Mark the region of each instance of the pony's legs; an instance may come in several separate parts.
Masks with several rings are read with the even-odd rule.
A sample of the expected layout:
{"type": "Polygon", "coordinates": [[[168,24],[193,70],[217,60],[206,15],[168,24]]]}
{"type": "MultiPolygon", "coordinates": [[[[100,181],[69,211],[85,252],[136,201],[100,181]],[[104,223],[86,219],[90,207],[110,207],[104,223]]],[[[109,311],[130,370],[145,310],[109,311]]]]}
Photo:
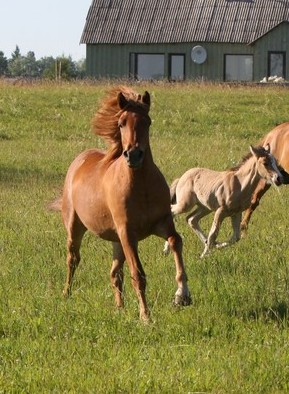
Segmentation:
{"type": "Polygon", "coordinates": [[[260,200],[262,197],[270,187],[270,184],[266,184],[265,180],[261,179],[254,192],[252,196],[251,203],[249,207],[245,212],[243,219],[241,223],[241,231],[243,236],[246,234],[251,217],[255,209],[258,207],[260,200]]]}
{"type": "Polygon", "coordinates": [[[122,295],[123,289],[123,267],[125,259],[125,258],[121,244],[117,242],[113,242],[113,262],[112,267],[110,272],[110,276],[111,284],[113,288],[115,296],[115,300],[116,304],[119,308],[123,307],[123,293],[122,295]]]}
{"type": "Polygon", "coordinates": [[[230,244],[237,242],[240,240],[240,231],[241,233],[240,225],[242,217],[242,212],[239,212],[231,217],[231,221],[233,230],[233,234],[230,240],[229,241],[230,244]]]}
{"type": "Polygon", "coordinates": [[[83,236],[85,235],[86,229],[80,221],[75,212],[74,212],[71,219],[70,223],[66,224],[67,232],[67,274],[66,283],[63,292],[64,296],[69,296],[71,293],[72,282],[75,271],[80,261],[80,254],[79,252],[83,236]]]}
{"type": "Polygon", "coordinates": [[[203,244],[206,244],[207,240],[206,236],[202,230],[199,224],[200,219],[201,219],[210,213],[210,211],[206,208],[202,206],[198,206],[191,214],[186,217],[187,222],[199,238],[203,244]]]}
{"type": "Polygon", "coordinates": [[[222,248],[230,245],[240,240],[240,225],[242,216],[242,212],[240,212],[232,216],[231,217],[231,221],[233,230],[233,234],[231,238],[227,241],[226,242],[218,243],[216,245],[217,248],[222,248]]]}
{"type": "Polygon", "coordinates": [[[213,223],[209,232],[207,241],[205,247],[205,248],[201,256],[201,258],[208,254],[213,247],[215,246],[217,237],[221,226],[222,222],[226,216],[226,214],[223,210],[222,208],[218,208],[215,213],[213,221],[213,223]]]}

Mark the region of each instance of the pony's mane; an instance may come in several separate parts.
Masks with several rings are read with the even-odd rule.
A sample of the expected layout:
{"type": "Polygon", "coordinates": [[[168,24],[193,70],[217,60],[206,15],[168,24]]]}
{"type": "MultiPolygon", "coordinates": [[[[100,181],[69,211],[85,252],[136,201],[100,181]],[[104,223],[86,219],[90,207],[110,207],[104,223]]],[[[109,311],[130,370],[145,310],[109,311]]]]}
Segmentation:
{"type": "Polygon", "coordinates": [[[235,172],[241,168],[248,160],[248,159],[252,157],[252,153],[250,151],[249,153],[245,155],[237,165],[230,168],[229,171],[231,171],[235,172]]]}
{"type": "Polygon", "coordinates": [[[108,150],[105,157],[106,160],[118,157],[122,154],[121,137],[118,125],[118,120],[122,112],[123,112],[119,106],[118,101],[118,94],[122,93],[129,102],[127,107],[141,109],[148,113],[148,108],[141,100],[142,96],[130,88],[123,86],[119,86],[110,90],[107,95],[103,100],[101,104],[101,108],[97,111],[92,121],[92,132],[105,140],[108,145],[108,150]]]}
{"type": "MultiPolygon", "coordinates": [[[[253,156],[251,152],[250,152],[245,156],[244,156],[242,160],[235,166],[230,168],[229,171],[237,171],[253,156]]],[[[264,157],[268,153],[264,147],[265,146],[260,145],[258,146],[256,146],[255,149],[257,149],[259,151],[260,155],[264,155],[264,157]]]]}
{"type": "MultiPolygon", "coordinates": [[[[249,153],[245,155],[237,165],[230,168],[229,171],[233,171],[234,172],[238,170],[252,157],[252,153],[250,151],[249,153]]],[[[266,152],[263,146],[260,145],[255,148],[256,149],[263,153],[263,152],[266,153],[266,152]]]]}

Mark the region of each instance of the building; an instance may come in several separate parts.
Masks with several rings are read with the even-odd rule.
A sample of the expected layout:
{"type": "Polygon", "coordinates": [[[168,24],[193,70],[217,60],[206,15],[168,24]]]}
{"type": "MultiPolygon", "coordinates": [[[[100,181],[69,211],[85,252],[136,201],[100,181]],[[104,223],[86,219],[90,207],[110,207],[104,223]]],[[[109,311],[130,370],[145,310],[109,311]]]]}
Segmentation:
{"type": "Polygon", "coordinates": [[[285,78],[289,75],[289,67],[287,62],[289,47],[289,0],[92,0],[80,42],[86,45],[87,74],[96,78],[118,78],[186,80],[202,79],[216,81],[257,81],[273,75],[285,78]]]}

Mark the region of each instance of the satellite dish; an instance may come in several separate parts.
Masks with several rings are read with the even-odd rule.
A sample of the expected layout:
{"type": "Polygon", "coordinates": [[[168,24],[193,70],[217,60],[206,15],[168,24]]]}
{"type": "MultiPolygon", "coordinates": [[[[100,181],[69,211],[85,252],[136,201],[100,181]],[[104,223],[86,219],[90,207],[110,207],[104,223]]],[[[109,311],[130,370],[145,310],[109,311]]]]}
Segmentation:
{"type": "Polygon", "coordinates": [[[198,64],[202,64],[206,61],[207,57],[207,52],[205,48],[199,45],[193,47],[191,51],[191,58],[194,63],[198,64]]]}

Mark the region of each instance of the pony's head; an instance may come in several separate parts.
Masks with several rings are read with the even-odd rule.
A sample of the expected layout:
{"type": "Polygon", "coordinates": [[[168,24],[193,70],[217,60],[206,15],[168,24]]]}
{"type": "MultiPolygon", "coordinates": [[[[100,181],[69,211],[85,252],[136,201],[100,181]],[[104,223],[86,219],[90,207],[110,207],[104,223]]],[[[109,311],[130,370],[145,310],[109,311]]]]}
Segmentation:
{"type": "Polygon", "coordinates": [[[123,150],[123,155],[129,167],[134,168],[140,167],[143,161],[146,148],[149,146],[149,129],[151,122],[151,120],[148,114],[150,106],[150,96],[147,90],[143,96],[139,95],[138,101],[128,100],[121,91],[118,95],[118,103],[121,110],[121,113],[118,120],[118,126],[120,131],[123,150]]]}
{"type": "Polygon", "coordinates": [[[261,146],[257,147],[250,146],[250,150],[252,154],[256,158],[257,162],[257,166],[258,172],[263,179],[265,179],[268,184],[274,184],[278,186],[283,183],[283,177],[280,171],[276,160],[274,156],[270,152],[270,145],[268,144],[264,147],[261,146]]]}
{"type": "Polygon", "coordinates": [[[129,167],[135,168],[140,167],[143,161],[145,151],[149,145],[149,129],[151,122],[149,115],[150,103],[150,96],[148,92],[141,95],[126,87],[120,87],[111,91],[109,96],[105,99],[100,109],[96,114],[93,120],[93,132],[102,137],[108,142],[109,148],[104,160],[108,161],[113,160],[123,155],[129,167]]]}

